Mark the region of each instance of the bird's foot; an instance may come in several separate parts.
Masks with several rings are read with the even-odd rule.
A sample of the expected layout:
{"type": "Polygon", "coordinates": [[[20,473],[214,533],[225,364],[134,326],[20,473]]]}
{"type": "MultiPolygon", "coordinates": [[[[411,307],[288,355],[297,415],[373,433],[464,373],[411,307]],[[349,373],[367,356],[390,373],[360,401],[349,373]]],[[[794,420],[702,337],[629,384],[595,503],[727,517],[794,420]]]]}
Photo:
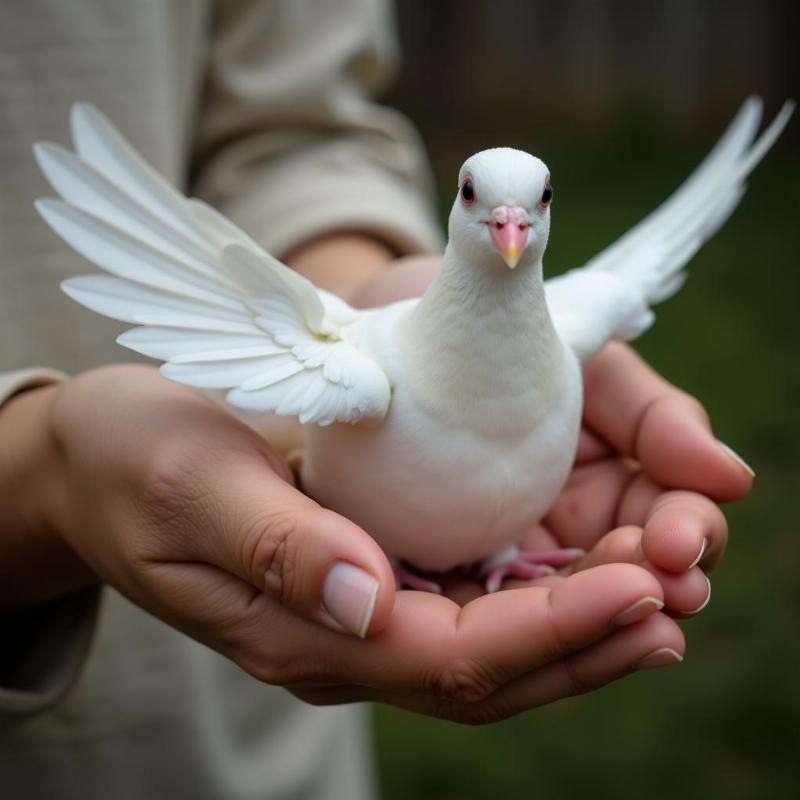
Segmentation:
{"type": "Polygon", "coordinates": [[[478,575],[485,578],[486,591],[490,593],[498,591],[504,579],[512,577],[527,580],[532,580],[555,573],[560,568],[568,566],[584,555],[585,551],[579,548],[564,548],[546,551],[523,551],[515,547],[511,547],[485,560],[479,567],[478,575]]]}
{"type": "Polygon", "coordinates": [[[398,589],[407,589],[442,594],[442,588],[440,584],[436,582],[423,577],[401,563],[392,559],[391,562],[394,572],[396,587],[398,589]]]}

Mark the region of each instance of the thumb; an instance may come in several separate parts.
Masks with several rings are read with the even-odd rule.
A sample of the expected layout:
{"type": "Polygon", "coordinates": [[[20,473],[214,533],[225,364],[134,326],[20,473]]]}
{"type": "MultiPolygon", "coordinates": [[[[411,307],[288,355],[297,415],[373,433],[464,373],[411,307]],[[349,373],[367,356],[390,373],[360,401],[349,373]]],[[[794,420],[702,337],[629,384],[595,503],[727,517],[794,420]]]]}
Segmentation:
{"type": "Polygon", "coordinates": [[[219,566],[235,574],[297,614],[340,632],[363,637],[377,633],[387,624],[394,604],[395,584],[393,572],[386,556],[376,542],[361,528],[344,517],[321,507],[271,471],[249,469],[236,471],[235,477],[228,473],[224,495],[225,520],[221,520],[222,536],[215,536],[215,560],[219,566]]]}

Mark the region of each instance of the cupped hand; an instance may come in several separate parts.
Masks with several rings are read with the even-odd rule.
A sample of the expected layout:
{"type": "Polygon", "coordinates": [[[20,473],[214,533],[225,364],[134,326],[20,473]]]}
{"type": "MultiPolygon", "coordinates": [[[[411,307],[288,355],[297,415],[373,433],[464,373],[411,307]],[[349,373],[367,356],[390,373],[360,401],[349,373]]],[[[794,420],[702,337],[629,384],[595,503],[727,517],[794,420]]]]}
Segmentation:
{"type": "Polygon", "coordinates": [[[605,684],[635,668],[674,663],[684,646],[676,623],[656,611],[663,594],[657,578],[633,564],[603,565],[560,580],[557,586],[535,586],[479,598],[463,607],[448,598],[419,592],[395,592],[393,574],[384,554],[363,530],[297,492],[285,462],[265,441],[203,395],[162,379],[153,368],[121,365],[86,373],[60,386],[47,407],[55,444],[47,516],[69,546],[99,577],[149,612],[227,656],[261,681],[283,686],[314,704],[373,699],[464,722],[489,721],[605,684]]]}
{"type": "MultiPolygon", "coordinates": [[[[709,567],[720,557],[725,543],[725,524],[707,497],[732,500],[750,488],[747,473],[711,438],[698,405],[657,378],[626,349],[614,346],[605,351],[587,370],[586,426],[573,478],[543,526],[530,534],[533,544],[580,546],[589,551],[572,575],[550,576],[532,585],[484,596],[468,580],[452,578],[452,597],[395,590],[391,568],[378,546],[363,530],[299,493],[284,460],[261,438],[204,396],[161,378],[154,369],[118,366],[84,374],[57,389],[50,409],[58,467],[47,515],[67,543],[97,575],[148,611],[224,654],[260,680],[286,687],[308,702],[325,704],[371,699],[467,723],[488,722],[603,685],[636,669],[677,663],[685,650],[682,632],[661,608],[686,613],[698,597],[695,560],[705,541],[700,566],[709,567]],[[686,487],[690,492],[666,492],[662,487],[686,487]]],[[[435,260],[413,259],[395,272],[384,274],[364,290],[365,305],[420,293],[435,268],[435,260]]]]}
{"type": "MultiPolygon", "coordinates": [[[[662,584],[666,611],[686,617],[704,608],[710,597],[710,584],[705,574],[721,560],[727,541],[727,524],[716,502],[742,498],[751,488],[753,473],[739,457],[713,437],[708,416],[698,401],[662,379],[626,345],[611,342],[585,369],[584,422],[575,466],[566,487],[545,520],[519,543],[526,549],[582,548],[588,554],[567,571],[574,572],[609,563],[636,563],[651,572],[662,584]]],[[[357,300],[364,305],[377,305],[422,294],[438,268],[438,258],[419,256],[399,260],[390,272],[377,275],[362,290],[357,300]]],[[[444,580],[448,593],[462,603],[480,595],[480,586],[454,574],[444,580]]],[[[557,576],[537,582],[551,585],[559,580],[557,576]]],[[[519,581],[506,581],[506,588],[525,585],[519,581]]]]}
{"type": "MultiPolygon", "coordinates": [[[[399,591],[388,626],[353,655],[360,680],[346,684],[340,673],[315,685],[296,687],[295,693],[314,703],[378,700],[430,714],[472,723],[491,721],[579,692],[595,689],[638,668],[665,666],[682,661],[686,641],[672,617],[695,614],[708,603],[710,587],[704,573],[721,559],[728,538],[725,520],[714,501],[736,500],[749,490],[752,476],[739,458],[713,438],[706,413],[698,402],[660,378],[626,346],[614,342],[586,366],[584,425],[575,467],[565,489],[547,518],[520,544],[531,548],[580,547],[588,553],[565,574],[549,576],[527,584],[507,581],[508,590],[486,596],[480,582],[460,572],[438,577],[447,596],[399,591]],[[374,666],[384,678],[376,685],[374,666]]],[[[437,257],[409,257],[369,280],[353,298],[359,306],[377,306],[422,294],[439,266],[437,257]]]]}
{"type": "Polygon", "coordinates": [[[256,610],[270,603],[322,626],[360,636],[385,624],[393,605],[392,572],[382,551],[359,527],[313,502],[294,487],[292,474],[284,459],[262,438],[205,395],[162,378],[155,369],[141,366],[112,366],[85,373],[60,385],[49,407],[57,465],[47,516],[66,542],[100,578],[149,611],[215,647],[233,631],[254,622],[256,610]]]}
{"type": "Polygon", "coordinates": [[[752,486],[752,472],[731,450],[713,437],[707,413],[695,399],[674,387],[650,369],[628,346],[612,342],[586,366],[584,425],[575,465],[566,487],[544,521],[522,543],[530,548],[577,547],[589,552],[572,567],[575,571],[610,562],[641,564],[661,581],[667,611],[679,616],[689,616],[705,608],[710,598],[711,585],[705,574],[721,560],[727,543],[727,524],[716,501],[733,501],[745,495],[752,486]]]}

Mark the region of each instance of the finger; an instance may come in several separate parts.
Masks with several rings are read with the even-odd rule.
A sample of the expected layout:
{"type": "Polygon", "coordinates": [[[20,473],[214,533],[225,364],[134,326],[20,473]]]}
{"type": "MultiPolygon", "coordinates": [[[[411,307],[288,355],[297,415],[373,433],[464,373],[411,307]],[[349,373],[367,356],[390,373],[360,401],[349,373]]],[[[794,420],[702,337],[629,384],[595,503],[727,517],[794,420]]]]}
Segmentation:
{"type": "Polygon", "coordinates": [[[574,565],[576,572],[605,564],[622,563],[634,563],[649,571],[660,582],[665,609],[671,614],[681,616],[692,616],[705,608],[710,597],[710,583],[700,567],[693,566],[678,573],[672,572],[659,568],[645,558],[641,544],[643,533],[641,528],[629,525],[611,531],[598,542],[596,546],[574,565]]]}
{"type": "Polygon", "coordinates": [[[651,511],[659,499],[665,492],[664,487],[654,482],[646,473],[639,471],[628,484],[619,500],[617,512],[614,522],[615,525],[634,525],[643,527],[651,511]]]}
{"type": "Polygon", "coordinates": [[[615,454],[602,438],[583,426],[580,432],[575,462],[578,465],[608,457],[615,454]]]}
{"type": "Polygon", "coordinates": [[[522,712],[570,696],[594,690],[637,671],[678,664],[683,660],[685,640],[678,626],[663,614],[654,614],[639,623],[620,630],[586,649],[540,668],[503,687],[488,697],[477,702],[441,699],[415,693],[381,690],[355,685],[304,688],[294,693],[308,702],[321,705],[369,701],[378,701],[416,712],[473,725],[496,722],[522,712]]]}
{"type": "Polygon", "coordinates": [[[726,519],[717,505],[704,496],[695,493],[678,491],[665,492],[642,473],[630,485],[620,503],[617,524],[642,526],[645,532],[640,557],[634,560],[638,563],[647,558],[659,568],[674,572],[681,572],[697,564],[708,570],[716,565],[724,553],[727,544],[728,530],[726,519]]]}
{"type": "Polygon", "coordinates": [[[652,370],[626,345],[611,343],[586,365],[585,372],[585,420],[588,426],[622,453],[636,458],[656,481],[668,487],[695,490],[719,500],[735,500],[747,493],[751,487],[753,473],[736,454],[713,437],[706,413],[697,401],[668,383],[652,370]]]}
{"type": "MultiPolygon", "coordinates": [[[[187,562],[187,545],[194,549],[188,555],[229,573],[299,615],[340,632],[362,636],[375,633],[385,625],[391,613],[395,593],[392,569],[380,548],[362,529],[340,516],[317,505],[277,475],[258,450],[238,441],[226,452],[215,451],[214,457],[198,463],[197,454],[185,448],[161,456],[160,463],[153,466],[143,498],[144,512],[162,531],[161,541],[176,539],[176,560],[187,562]]],[[[161,551],[154,560],[170,561],[161,551]]]]}
{"type": "Polygon", "coordinates": [[[634,470],[620,459],[609,459],[576,467],[558,498],[545,518],[545,523],[562,547],[578,547],[588,551],[604,534],[614,527],[619,499],[635,474],[634,470]]]}
{"type": "Polygon", "coordinates": [[[685,640],[678,626],[664,614],[657,613],[636,624],[622,630],[590,647],[544,667],[503,688],[484,703],[484,708],[478,710],[478,716],[494,720],[508,717],[530,708],[541,706],[561,699],[597,689],[613,681],[627,676],[638,670],[681,663],[685,649],[685,640]]]}
{"type": "Polygon", "coordinates": [[[517,543],[517,547],[521,550],[532,551],[541,551],[554,550],[564,546],[561,542],[547,526],[543,521],[532,526],[517,543]]]}
{"type": "Polygon", "coordinates": [[[627,525],[611,531],[605,535],[580,559],[573,566],[574,571],[578,572],[605,564],[624,563],[637,563],[637,554],[641,553],[640,546],[642,531],[640,527],[633,525],[627,525]]]}
{"type": "Polygon", "coordinates": [[[662,588],[665,608],[669,613],[681,617],[691,617],[705,609],[711,600],[711,582],[699,567],[694,567],[685,572],[678,574],[659,569],[646,561],[642,561],[641,566],[649,571],[659,582],[662,588]]]}
{"type": "Polygon", "coordinates": [[[615,564],[561,579],[555,586],[518,589],[483,596],[461,609],[445,598],[416,592],[398,592],[393,616],[379,638],[360,642],[337,642],[338,679],[380,689],[425,693],[439,697],[472,701],[489,694],[508,681],[607,636],[615,627],[631,624],[661,609],[662,595],[658,581],[646,571],[632,565],[615,564]]]}
{"type": "Polygon", "coordinates": [[[661,496],[653,505],[645,522],[641,543],[644,558],[658,568],[674,573],[681,573],[699,564],[705,569],[711,568],[721,559],[727,544],[728,530],[726,520],[720,509],[705,496],[689,492],[669,492],[661,496]]]}

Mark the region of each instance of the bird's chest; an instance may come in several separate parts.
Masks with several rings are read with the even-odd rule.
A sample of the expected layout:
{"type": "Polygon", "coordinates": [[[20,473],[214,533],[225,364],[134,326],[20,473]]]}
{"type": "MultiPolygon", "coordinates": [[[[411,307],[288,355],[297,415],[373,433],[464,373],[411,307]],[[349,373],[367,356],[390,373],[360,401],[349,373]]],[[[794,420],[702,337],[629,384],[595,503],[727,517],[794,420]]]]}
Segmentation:
{"type": "Polygon", "coordinates": [[[392,401],[405,405],[412,414],[425,414],[443,426],[481,435],[490,441],[505,437],[524,436],[559,405],[564,394],[571,390],[569,370],[573,355],[567,352],[546,320],[535,320],[524,304],[518,309],[495,305],[470,316],[458,308],[444,307],[431,326],[428,320],[409,319],[397,338],[397,354],[387,366],[398,394],[392,401]]]}
{"type": "MultiPolygon", "coordinates": [[[[384,422],[374,428],[341,426],[311,431],[304,481],[307,489],[326,505],[356,521],[375,538],[389,555],[405,559],[422,568],[442,570],[486,557],[517,540],[548,511],[568,475],[574,458],[581,413],[581,385],[578,364],[567,358],[559,379],[542,388],[533,374],[527,376],[527,390],[501,391],[469,390],[459,399],[460,411],[441,414],[429,395],[420,396],[406,375],[396,382],[390,410],[384,422]]],[[[494,388],[509,389],[495,375],[494,388]]]]}

